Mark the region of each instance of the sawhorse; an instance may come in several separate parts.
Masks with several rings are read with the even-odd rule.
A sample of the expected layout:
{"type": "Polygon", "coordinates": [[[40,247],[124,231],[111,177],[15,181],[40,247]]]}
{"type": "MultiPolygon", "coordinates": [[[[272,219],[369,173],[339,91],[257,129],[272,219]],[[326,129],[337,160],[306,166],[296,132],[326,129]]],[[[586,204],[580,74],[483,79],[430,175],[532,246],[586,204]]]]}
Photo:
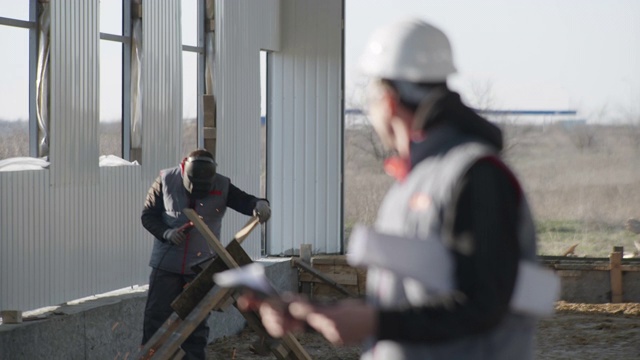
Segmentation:
{"type": "MultiPolygon", "coordinates": [[[[218,255],[216,259],[212,261],[198,274],[194,280],[171,305],[174,311],[171,315],[138,353],[137,358],[158,360],[173,359],[181,359],[184,353],[179,347],[192,333],[199,324],[206,319],[211,311],[221,310],[235,303],[235,290],[216,287],[213,281],[213,274],[218,272],[248,264],[252,262],[240,244],[259,223],[258,219],[254,217],[235,235],[233,240],[225,248],[193,209],[184,209],[184,212],[218,255]]],[[[310,356],[292,334],[288,333],[279,341],[274,341],[270,349],[277,359],[311,360],[310,356]]],[[[263,339],[271,339],[262,325],[259,315],[255,312],[241,312],[250,327],[263,339]]]]}

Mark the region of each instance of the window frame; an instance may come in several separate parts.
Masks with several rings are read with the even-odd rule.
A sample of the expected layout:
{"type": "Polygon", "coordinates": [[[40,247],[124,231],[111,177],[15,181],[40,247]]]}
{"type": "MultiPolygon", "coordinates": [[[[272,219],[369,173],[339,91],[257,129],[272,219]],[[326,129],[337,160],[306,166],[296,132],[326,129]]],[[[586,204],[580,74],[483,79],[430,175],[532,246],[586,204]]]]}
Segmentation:
{"type": "Polygon", "coordinates": [[[122,158],[126,160],[131,160],[131,60],[132,22],[131,15],[132,0],[122,0],[122,35],[100,32],[100,41],[102,40],[122,43],[122,75],[121,84],[122,82],[121,116],[122,120],[121,125],[121,150],[122,158]]]}
{"type": "MultiPolygon", "coordinates": [[[[196,133],[197,138],[196,142],[198,148],[204,148],[204,111],[202,101],[202,96],[205,95],[205,68],[206,60],[205,37],[205,28],[206,12],[205,5],[206,0],[197,0],[197,11],[196,15],[197,19],[197,45],[195,46],[183,44],[183,40],[181,38],[181,52],[191,52],[197,54],[197,92],[196,133]]],[[[184,103],[184,92],[182,95],[183,99],[181,99],[184,103]]],[[[184,73],[182,81],[184,82],[184,73]]]]}
{"type": "Polygon", "coordinates": [[[29,33],[29,54],[28,77],[29,81],[28,92],[28,137],[29,141],[28,148],[30,157],[38,157],[38,134],[36,98],[37,87],[36,87],[38,47],[38,40],[37,36],[38,30],[38,0],[29,0],[29,21],[12,18],[0,17],[0,26],[6,26],[18,28],[28,29],[29,33]]]}

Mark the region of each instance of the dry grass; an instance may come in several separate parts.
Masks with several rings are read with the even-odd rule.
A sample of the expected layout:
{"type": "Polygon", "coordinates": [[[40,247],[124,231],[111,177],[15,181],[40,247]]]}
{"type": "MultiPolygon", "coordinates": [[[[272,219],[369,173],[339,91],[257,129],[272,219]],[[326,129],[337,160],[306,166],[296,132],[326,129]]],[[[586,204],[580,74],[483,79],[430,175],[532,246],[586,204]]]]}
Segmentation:
{"type": "MultiPolygon", "coordinates": [[[[28,123],[25,121],[14,121],[10,122],[0,120],[0,160],[13,157],[29,156],[29,144],[28,123]]],[[[122,157],[122,131],[120,122],[100,122],[98,131],[99,141],[99,155],[114,155],[122,157]]],[[[183,134],[182,148],[185,155],[190,151],[196,148],[197,142],[196,123],[194,119],[189,119],[184,121],[182,130],[183,134]]]]}
{"type": "MultiPolygon", "coordinates": [[[[581,125],[570,127],[558,125],[542,126],[503,124],[506,142],[505,159],[517,175],[528,195],[537,224],[539,239],[539,254],[558,255],[572,244],[579,243],[576,254],[591,256],[607,256],[614,245],[620,245],[633,250],[633,241],[637,236],[626,230],[623,223],[630,217],[638,217],[640,213],[640,169],[638,159],[640,152],[640,126],[626,125],[613,126],[581,125]]],[[[368,138],[356,135],[357,130],[346,130],[345,141],[345,225],[347,234],[355,222],[373,223],[376,210],[386,188],[391,184],[392,180],[382,172],[382,162],[375,157],[372,151],[366,151],[368,138]]]]}

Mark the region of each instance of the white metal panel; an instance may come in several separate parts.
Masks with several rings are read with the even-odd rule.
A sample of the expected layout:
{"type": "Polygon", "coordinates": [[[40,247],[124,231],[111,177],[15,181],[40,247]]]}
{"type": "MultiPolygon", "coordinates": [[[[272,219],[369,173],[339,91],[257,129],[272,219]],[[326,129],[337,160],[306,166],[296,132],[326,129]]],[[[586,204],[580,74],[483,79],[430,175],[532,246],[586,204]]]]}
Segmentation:
{"type": "MultiPolygon", "coordinates": [[[[181,85],[180,9],[178,1],[158,0],[145,2],[143,50],[143,165],[99,169],[97,142],[98,108],[98,0],[52,1],[52,79],[51,167],[47,170],[0,173],[0,309],[28,310],[132,285],[146,283],[149,271],[148,262],[152,244],[151,237],[140,224],[140,213],[147,190],[160,169],[176,164],[180,157],[181,85]]],[[[239,187],[256,195],[259,191],[259,49],[282,50],[282,55],[274,56],[270,92],[282,105],[272,107],[271,151],[276,151],[281,142],[287,144],[274,154],[269,180],[274,190],[271,199],[274,209],[272,241],[286,250],[308,240],[302,238],[315,233],[314,248],[332,249],[324,242],[339,243],[340,162],[339,157],[340,119],[341,45],[336,36],[342,26],[329,29],[316,25],[318,34],[298,37],[288,33],[286,43],[277,33],[279,0],[255,1],[218,1],[217,88],[221,171],[231,177],[239,187]],[[295,50],[290,46],[314,39],[320,40],[318,49],[295,50]],[[284,221],[282,211],[285,200],[297,204],[295,215],[284,221]],[[302,126],[303,141],[293,139],[295,126],[302,126]],[[314,220],[313,224],[294,228],[298,233],[291,231],[296,221],[314,220]],[[292,148],[295,140],[303,147],[299,150],[292,148]],[[302,181],[292,192],[294,179],[302,181]],[[316,80],[299,81],[303,75],[316,80]],[[301,235],[292,246],[293,235],[301,235]],[[303,117],[294,118],[293,109],[303,117]],[[282,241],[277,235],[292,241],[282,241]]],[[[341,17],[341,2],[288,2],[287,31],[293,31],[312,21],[314,11],[322,17],[341,17]],[[304,15],[306,20],[295,20],[296,15],[304,15]]],[[[225,222],[224,242],[245,222],[246,216],[232,216],[231,211],[225,222]]],[[[255,233],[247,250],[253,258],[259,256],[259,239],[255,233]]]]}
{"type": "Polygon", "coordinates": [[[28,310],[146,282],[149,274],[148,260],[152,243],[151,236],[140,226],[140,213],[148,185],[140,182],[140,166],[100,168],[100,185],[49,187],[50,170],[6,172],[0,173],[0,285],[0,309],[28,310]]]}
{"type": "Polygon", "coordinates": [[[98,103],[99,98],[98,65],[99,32],[98,19],[99,0],[51,1],[51,49],[50,53],[51,71],[50,92],[51,118],[50,161],[56,166],[51,168],[51,179],[53,185],[60,186],[68,184],[92,184],[98,181],[98,124],[99,120],[98,103]]]}
{"type": "Polygon", "coordinates": [[[273,255],[296,253],[303,242],[312,244],[314,253],[341,253],[342,223],[342,154],[343,2],[339,0],[324,1],[302,0],[283,0],[281,7],[281,51],[273,53],[269,71],[271,82],[269,89],[271,96],[268,159],[268,193],[271,199],[274,215],[270,225],[268,253],[273,255]]]}
{"type": "Polygon", "coordinates": [[[6,172],[0,174],[0,309],[29,310],[133,285],[147,283],[149,271],[148,262],[152,245],[152,236],[141,226],[140,215],[147,190],[161,168],[176,165],[180,157],[181,85],[180,2],[168,0],[145,2],[144,25],[144,95],[143,156],[142,166],[131,166],[99,168],[97,147],[99,70],[98,0],[52,1],[51,38],[51,165],[49,170],[6,172]]]}
{"type": "MultiPolygon", "coordinates": [[[[260,154],[261,150],[260,133],[260,69],[259,54],[260,50],[277,50],[279,44],[278,23],[280,2],[276,0],[262,1],[247,0],[231,1],[217,0],[215,4],[216,26],[214,80],[214,93],[217,105],[217,144],[216,155],[220,173],[231,178],[232,183],[244,191],[257,196],[260,192],[260,154]]],[[[225,245],[246,222],[248,218],[229,209],[224,220],[220,239],[225,245]]],[[[260,258],[261,250],[259,231],[255,231],[243,244],[243,247],[252,258],[260,258]]]]}
{"type": "Polygon", "coordinates": [[[142,49],[143,57],[141,66],[142,70],[142,164],[145,178],[153,179],[161,169],[176,166],[184,154],[180,154],[181,150],[182,96],[182,72],[181,17],[181,2],[173,0],[153,0],[143,2],[143,30],[142,49]]]}

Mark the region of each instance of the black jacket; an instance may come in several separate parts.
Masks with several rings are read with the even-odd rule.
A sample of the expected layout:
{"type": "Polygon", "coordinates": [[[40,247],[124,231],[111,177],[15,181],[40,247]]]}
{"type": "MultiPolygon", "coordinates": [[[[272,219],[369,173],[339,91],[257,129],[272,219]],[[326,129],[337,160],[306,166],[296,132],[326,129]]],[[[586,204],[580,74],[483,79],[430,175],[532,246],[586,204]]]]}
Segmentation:
{"type": "MultiPolygon", "coordinates": [[[[403,342],[430,343],[443,342],[487,331],[500,323],[507,312],[516,277],[519,258],[519,245],[517,239],[517,213],[522,194],[515,178],[503,164],[490,161],[480,161],[471,167],[464,179],[465,183],[455,209],[454,234],[471,233],[475,239],[476,251],[467,256],[454,252],[456,281],[460,290],[466,295],[468,301],[447,308],[430,306],[400,310],[382,310],[379,314],[378,340],[388,339],[403,342]]],[[[417,114],[425,114],[426,118],[421,119],[426,133],[425,141],[411,143],[411,167],[431,156],[435,156],[457,145],[448,137],[438,137],[435,133],[451,133],[451,131],[438,131],[446,126],[457,132],[456,139],[465,138],[486,143],[501,151],[503,142],[500,129],[479,116],[462,103],[458,94],[448,91],[425,111],[418,110],[417,114]]]]}

